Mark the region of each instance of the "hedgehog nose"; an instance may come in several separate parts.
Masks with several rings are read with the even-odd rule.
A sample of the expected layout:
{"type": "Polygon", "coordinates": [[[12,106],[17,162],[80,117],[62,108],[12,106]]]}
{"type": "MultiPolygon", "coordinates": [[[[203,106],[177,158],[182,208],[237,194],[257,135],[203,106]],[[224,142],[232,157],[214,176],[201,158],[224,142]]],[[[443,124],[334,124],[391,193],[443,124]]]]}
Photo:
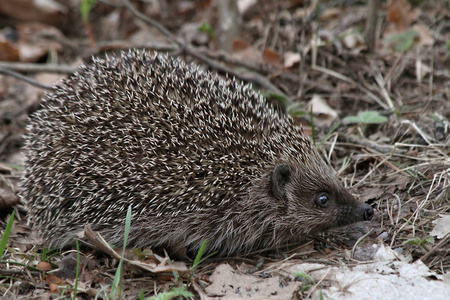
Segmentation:
{"type": "Polygon", "coordinates": [[[368,204],[364,204],[364,210],[363,217],[365,221],[371,220],[373,218],[374,212],[373,208],[369,205],[368,204]]]}

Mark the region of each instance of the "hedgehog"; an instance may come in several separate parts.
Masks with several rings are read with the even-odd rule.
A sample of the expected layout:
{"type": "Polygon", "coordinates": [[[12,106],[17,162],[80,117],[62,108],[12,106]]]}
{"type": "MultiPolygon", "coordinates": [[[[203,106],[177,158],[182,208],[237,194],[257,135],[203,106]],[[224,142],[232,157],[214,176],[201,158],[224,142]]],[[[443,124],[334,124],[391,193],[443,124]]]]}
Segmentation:
{"type": "Polygon", "coordinates": [[[370,205],[358,202],[346,189],[312,143],[292,118],[274,107],[248,85],[215,74],[167,55],[131,49],[118,55],[94,58],[91,66],[81,66],[80,72],[56,85],[54,91],[45,95],[40,109],[33,114],[27,129],[25,169],[21,185],[21,195],[27,204],[31,220],[49,247],[70,247],[88,224],[108,242],[117,245],[123,245],[125,220],[128,207],[132,210],[131,227],[127,247],[149,247],[192,254],[198,251],[203,241],[207,241],[206,253],[216,251],[222,256],[244,254],[259,250],[276,249],[331,228],[371,219],[374,213],[370,205]]]}

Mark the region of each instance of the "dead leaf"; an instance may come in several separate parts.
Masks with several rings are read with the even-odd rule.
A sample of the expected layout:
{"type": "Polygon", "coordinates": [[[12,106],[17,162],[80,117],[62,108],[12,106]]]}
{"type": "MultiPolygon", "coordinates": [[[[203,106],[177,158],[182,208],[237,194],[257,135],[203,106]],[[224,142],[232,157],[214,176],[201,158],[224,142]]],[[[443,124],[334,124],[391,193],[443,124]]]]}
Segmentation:
{"type": "Polygon", "coordinates": [[[413,22],[417,20],[418,16],[418,10],[411,9],[411,5],[405,0],[391,0],[388,6],[387,21],[395,24],[396,29],[402,31],[408,29],[413,22]]]}
{"type": "Polygon", "coordinates": [[[360,202],[366,202],[369,200],[374,199],[378,199],[382,196],[384,192],[381,188],[378,187],[374,188],[367,188],[362,191],[361,192],[360,202]]]}
{"type": "Polygon", "coordinates": [[[39,262],[36,267],[37,268],[44,271],[47,271],[52,269],[51,264],[47,262],[39,262]]]}
{"type": "Polygon", "coordinates": [[[359,53],[367,48],[364,38],[360,32],[356,32],[355,28],[350,28],[350,29],[343,33],[344,37],[342,41],[343,45],[348,49],[350,49],[352,54],[355,55],[359,54],[359,53]]]}
{"type": "Polygon", "coordinates": [[[46,276],[45,281],[48,284],[62,284],[66,282],[62,279],[54,275],[53,275],[49,274],[51,275],[46,276]]]}
{"type": "MultiPolygon", "coordinates": [[[[160,260],[160,264],[158,265],[154,262],[149,260],[146,262],[124,258],[124,262],[128,264],[144,270],[156,273],[173,271],[182,272],[186,272],[189,270],[186,266],[184,262],[174,262],[170,265],[166,265],[166,259],[160,260]]],[[[88,224],[85,228],[85,235],[88,240],[98,249],[104,252],[109,255],[115,259],[120,260],[121,256],[113,249],[109,245],[98,232],[94,232],[88,224]]]]}
{"type": "Polygon", "coordinates": [[[0,176],[0,208],[7,208],[15,205],[19,203],[20,199],[12,189],[6,182],[3,178],[4,177],[0,176]]]}
{"type": "Polygon", "coordinates": [[[317,122],[318,127],[319,126],[329,126],[336,119],[338,115],[336,111],[330,107],[326,101],[320,96],[318,95],[314,95],[310,102],[309,101],[308,107],[312,107],[314,117],[314,121],[317,122]]]}
{"type": "Polygon", "coordinates": [[[19,53],[17,45],[13,43],[13,42],[2,35],[0,35],[0,61],[18,61],[19,59],[19,53]]]}
{"type": "Polygon", "coordinates": [[[238,60],[241,60],[253,62],[253,63],[258,64],[262,63],[262,59],[261,54],[259,50],[254,48],[248,43],[244,40],[240,39],[236,39],[233,41],[232,50],[232,57],[238,60]]]}
{"type": "Polygon", "coordinates": [[[16,20],[30,22],[39,21],[48,24],[60,24],[64,19],[68,12],[67,7],[53,0],[41,0],[37,1],[23,0],[0,0],[0,13],[16,20]]]}
{"type": "Polygon", "coordinates": [[[270,49],[271,48],[267,48],[264,50],[263,57],[264,61],[268,64],[275,66],[280,67],[282,63],[282,59],[280,54],[274,50],[270,49]]]}
{"type": "Polygon", "coordinates": [[[292,299],[296,290],[298,289],[299,283],[295,282],[288,282],[282,285],[280,283],[280,277],[276,276],[264,279],[258,276],[245,274],[242,274],[227,264],[222,264],[215,268],[214,272],[210,277],[211,284],[207,287],[205,289],[206,294],[211,297],[220,297],[220,299],[235,299],[239,298],[262,299],[292,299]]]}
{"type": "Polygon", "coordinates": [[[59,288],[58,285],[52,283],[51,285],[50,283],[50,292],[53,293],[57,293],[59,292],[59,288]]]}
{"type": "Polygon", "coordinates": [[[245,50],[249,48],[250,46],[251,45],[247,42],[241,39],[235,39],[233,42],[232,48],[233,52],[237,52],[245,50]]]}
{"type": "Polygon", "coordinates": [[[301,57],[299,53],[297,52],[291,52],[289,51],[284,54],[284,68],[288,69],[289,68],[296,66],[300,63],[301,59],[301,57]]]}
{"type": "Polygon", "coordinates": [[[186,42],[196,45],[205,45],[209,43],[210,38],[207,32],[198,30],[203,25],[200,23],[187,23],[182,26],[180,30],[180,34],[186,42]]]}
{"type": "Polygon", "coordinates": [[[46,55],[50,52],[54,51],[58,51],[62,49],[62,46],[57,42],[39,37],[44,34],[50,35],[58,37],[62,37],[63,35],[60,30],[55,27],[39,23],[21,23],[17,25],[17,29],[19,38],[17,43],[19,50],[20,61],[25,62],[33,62],[37,61],[46,55]]]}
{"type": "Polygon", "coordinates": [[[323,21],[328,21],[336,18],[343,15],[342,14],[343,12],[341,8],[333,7],[331,7],[324,10],[320,15],[320,19],[323,21]]]}
{"type": "Polygon", "coordinates": [[[439,218],[433,221],[435,225],[430,235],[435,236],[439,239],[443,239],[446,235],[450,233],[450,215],[447,215],[439,214],[439,218]]]}
{"type": "Polygon", "coordinates": [[[420,24],[416,24],[411,28],[414,30],[419,34],[418,43],[421,46],[432,46],[434,43],[434,39],[431,34],[429,30],[427,28],[420,24]]]}
{"type": "MultiPolygon", "coordinates": [[[[77,257],[76,253],[71,253],[64,257],[57,263],[59,268],[50,272],[51,274],[63,279],[74,279],[76,276],[77,261],[77,257]]],[[[96,261],[93,260],[83,255],[80,255],[80,275],[86,268],[90,270],[94,269],[97,265],[96,261]]]]}

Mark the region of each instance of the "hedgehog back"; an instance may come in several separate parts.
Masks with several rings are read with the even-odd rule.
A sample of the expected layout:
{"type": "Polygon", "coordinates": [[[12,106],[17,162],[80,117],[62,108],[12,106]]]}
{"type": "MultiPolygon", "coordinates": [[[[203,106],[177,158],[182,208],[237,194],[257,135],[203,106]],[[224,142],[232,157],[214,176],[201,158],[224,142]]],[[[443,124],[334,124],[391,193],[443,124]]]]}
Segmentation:
{"type": "Polygon", "coordinates": [[[292,119],[284,116],[266,104],[265,100],[248,86],[207,72],[194,65],[186,65],[180,60],[166,56],[137,51],[131,51],[120,56],[94,60],[93,64],[57,86],[55,92],[47,94],[40,110],[31,117],[27,139],[28,152],[22,194],[29,204],[32,218],[42,229],[42,234],[54,244],[66,242],[74,231],[83,229],[85,224],[101,224],[112,229],[123,226],[127,208],[132,205],[134,223],[146,220],[150,216],[175,217],[180,213],[214,211],[234,205],[246,196],[248,185],[269,165],[273,165],[283,153],[306,154],[310,149],[310,142],[293,123],[292,119]]]}

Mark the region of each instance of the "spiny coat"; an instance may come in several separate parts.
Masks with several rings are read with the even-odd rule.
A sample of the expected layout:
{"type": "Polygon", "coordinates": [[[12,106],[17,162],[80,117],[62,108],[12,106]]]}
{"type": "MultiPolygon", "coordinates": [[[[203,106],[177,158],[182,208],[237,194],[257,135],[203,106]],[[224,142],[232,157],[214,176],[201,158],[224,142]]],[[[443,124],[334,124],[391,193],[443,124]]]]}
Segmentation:
{"type": "Polygon", "coordinates": [[[76,233],[83,231],[86,224],[99,231],[108,242],[117,245],[123,244],[125,215],[128,207],[132,206],[132,221],[128,247],[162,247],[174,252],[184,247],[190,253],[195,253],[206,238],[208,242],[207,252],[219,251],[220,255],[231,255],[252,250],[278,247],[325,229],[371,218],[374,210],[366,204],[359,204],[345,189],[302,131],[290,118],[266,104],[265,100],[248,86],[216,75],[168,56],[133,50],[120,56],[94,60],[92,65],[57,85],[55,92],[47,94],[40,109],[31,118],[27,138],[28,151],[21,191],[22,196],[28,204],[32,222],[37,226],[49,246],[62,247],[73,244],[76,233]]]}

